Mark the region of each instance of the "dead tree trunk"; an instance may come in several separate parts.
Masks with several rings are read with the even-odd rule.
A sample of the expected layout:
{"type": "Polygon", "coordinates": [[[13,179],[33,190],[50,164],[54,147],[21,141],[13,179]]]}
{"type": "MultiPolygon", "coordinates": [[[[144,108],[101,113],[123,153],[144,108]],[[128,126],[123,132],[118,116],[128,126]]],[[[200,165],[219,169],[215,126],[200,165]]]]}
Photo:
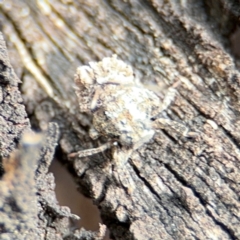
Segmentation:
{"type": "Polygon", "coordinates": [[[232,51],[230,38],[238,23],[240,4],[235,1],[142,1],[92,0],[66,1],[4,1],[0,4],[1,27],[13,68],[22,82],[19,86],[22,96],[23,104],[17,88],[17,82],[6,55],[6,49],[1,39],[1,66],[0,85],[1,115],[0,128],[1,156],[5,158],[16,148],[23,131],[31,127],[22,108],[24,103],[32,129],[48,130],[46,142],[36,146],[41,153],[31,155],[38,167],[31,167],[29,142],[23,139],[20,155],[16,154],[3,162],[0,195],[0,239],[32,239],[102,239],[104,234],[104,226],[96,233],[71,229],[69,222],[76,217],[64,208],[58,206],[54,196],[52,175],[47,173],[59,132],[59,140],[56,155],[68,168],[83,193],[92,198],[100,210],[103,222],[109,228],[112,239],[240,239],[240,206],[239,199],[240,185],[240,142],[239,117],[240,111],[239,96],[240,75],[238,69],[239,61],[232,51]],[[172,129],[157,132],[152,140],[134,152],[125,166],[119,166],[113,161],[110,150],[88,158],[71,160],[66,157],[71,152],[98,146],[98,142],[91,140],[88,130],[91,126],[91,116],[79,113],[79,106],[73,88],[73,76],[77,67],[92,61],[96,61],[116,53],[119,58],[132,66],[136,75],[146,87],[153,89],[160,95],[164,95],[167,88],[179,81],[176,98],[162,117],[180,122],[196,134],[193,139],[177,135],[172,129]],[[26,189],[30,194],[26,195],[26,189]]]}

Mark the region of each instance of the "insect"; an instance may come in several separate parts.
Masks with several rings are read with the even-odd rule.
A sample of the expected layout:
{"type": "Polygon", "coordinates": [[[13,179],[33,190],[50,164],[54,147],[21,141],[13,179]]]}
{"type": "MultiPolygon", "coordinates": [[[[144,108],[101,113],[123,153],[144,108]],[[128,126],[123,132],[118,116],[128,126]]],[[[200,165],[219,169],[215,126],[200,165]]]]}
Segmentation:
{"type": "MultiPolygon", "coordinates": [[[[175,92],[173,87],[163,101],[153,92],[145,88],[134,75],[132,67],[117,58],[116,54],[112,56],[104,58],[99,62],[90,62],[88,66],[82,66],[77,69],[77,73],[75,74],[76,92],[79,102],[81,112],[85,112],[92,115],[92,127],[89,132],[91,138],[96,139],[100,137],[105,137],[108,141],[99,147],[85,150],[69,154],[69,157],[83,157],[92,155],[103,151],[109,148],[113,148],[113,158],[125,162],[130,156],[132,152],[151,140],[155,133],[155,124],[162,128],[167,125],[171,125],[173,121],[166,119],[157,119],[157,115],[166,109],[174,98],[175,92]]],[[[186,132],[187,130],[183,128],[181,131],[186,132]]],[[[177,128],[182,126],[178,123],[177,128]]]]}

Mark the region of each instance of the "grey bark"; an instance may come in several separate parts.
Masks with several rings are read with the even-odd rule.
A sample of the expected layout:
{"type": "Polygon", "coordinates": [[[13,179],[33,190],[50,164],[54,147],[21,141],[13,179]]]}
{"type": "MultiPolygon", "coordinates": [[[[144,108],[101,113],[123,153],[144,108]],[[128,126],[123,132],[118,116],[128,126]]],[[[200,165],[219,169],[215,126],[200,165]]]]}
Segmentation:
{"type": "MultiPolygon", "coordinates": [[[[38,146],[39,154],[33,158],[39,166],[31,168],[17,165],[12,178],[8,178],[7,164],[3,165],[1,184],[11,183],[13,189],[1,193],[1,213],[9,218],[0,218],[0,234],[7,239],[15,238],[9,225],[16,226],[17,233],[28,234],[39,239],[102,239],[104,226],[96,233],[74,230],[69,227],[69,221],[77,217],[58,206],[56,200],[49,200],[49,196],[54,196],[52,175],[47,172],[59,134],[57,156],[68,168],[80,189],[86,196],[91,197],[100,210],[103,222],[109,228],[112,239],[240,239],[240,214],[239,191],[240,171],[239,90],[240,78],[237,58],[231,51],[230,35],[237,26],[239,17],[239,5],[237,1],[117,1],[113,0],[105,1],[25,1],[20,1],[4,1],[1,5],[0,13],[3,34],[6,41],[12,65],[22,82],[19,86],[21,91],[23,102],[17,88],[18,81],[7,59],[6,49],[1,41],[2,64],[1,87],[3,94],[1,105],[1,129],[10,129],[1,134],[1,156],[5,158],[15,149],[24,129],[31,128],[47,131],[49,142],[38,146]],[[73,76],[77,67],[90,61],[96,61],[116,53],[119,58],[132,65],[136,74],[146,86],[164,95],[166,88],[177,81],[181,82],[177,89],[178,95],[163,116],[184,124],[197,135],[192,139],[177,135],[171,129],[157,132],[153,140],[133,153],[126,165],[120,167],[113,161],[110,150],[89,158],[70,161],[66,154],[99,145],[90,139],[88,132],[91,125],[91,117],[80,113],[78,103],[73,88],[73,76]],[[28,187],[31,192],[25,202],[32,202],[34,211],[27,209],[26,221],[13,222],[14,214],[21,217],[25,212],[19,196],[25,197],[24,184],[29,181],[28,187]],[[11,202],[4,201],[8,198],[20,201],[18,214],[12,207],[9,214],[6,209],[11,202]],[[31,177],[16,182],[15,176],[31,172],[31,177]],[[27,116],[23,108],[23,103],[26,108],[27,116]]],[[[28,148],[19,151],[24,155],[28,148]]]]}

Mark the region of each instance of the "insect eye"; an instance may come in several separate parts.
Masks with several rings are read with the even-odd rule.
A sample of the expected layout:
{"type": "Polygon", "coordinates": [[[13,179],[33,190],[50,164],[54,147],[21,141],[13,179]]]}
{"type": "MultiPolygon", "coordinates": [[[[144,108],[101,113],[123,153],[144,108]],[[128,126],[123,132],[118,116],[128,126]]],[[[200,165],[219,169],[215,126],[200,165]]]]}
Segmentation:
{"type": "Polygon", "coordinates": [[[157,118],[158,117],[154,117],[150,118],[151,121],[155,121],[157,118]]]}

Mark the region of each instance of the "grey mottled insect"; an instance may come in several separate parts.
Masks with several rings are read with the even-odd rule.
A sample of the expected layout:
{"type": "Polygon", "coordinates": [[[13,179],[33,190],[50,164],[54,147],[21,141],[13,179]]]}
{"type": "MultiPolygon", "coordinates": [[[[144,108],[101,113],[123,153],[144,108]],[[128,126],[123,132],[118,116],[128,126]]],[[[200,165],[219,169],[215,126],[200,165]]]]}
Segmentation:
{"type": "MultiPolygon", "coordinates": [[[[153,120],[159,113],[166,109],[173,99],[175,91],[172,89],[162,103],[158,96],[153,92],[147,89],[134,77],[132,68],[114,56],[105,58],[99,62],[90,62],[88,66],[82,66],[78,68],[75,76],[76,90],[80,106],[80,111],[90,113],[93,117],[92,128],[89,133],[92,139],[97,139],[100,135],[109,140],[100,147],[81,151],[75,153],[71,153],[68,157],[82,157],[96,154],[109,148],[113,148],[113,158],[125,162],[130,156],[133,150],[137,149],[145,143],[152,139],[155,132],[155,128],[153,120]]],[[[158,119],[157,121],[160,128],[171,124],[171,120],[163,119],[158,119]]]]}

